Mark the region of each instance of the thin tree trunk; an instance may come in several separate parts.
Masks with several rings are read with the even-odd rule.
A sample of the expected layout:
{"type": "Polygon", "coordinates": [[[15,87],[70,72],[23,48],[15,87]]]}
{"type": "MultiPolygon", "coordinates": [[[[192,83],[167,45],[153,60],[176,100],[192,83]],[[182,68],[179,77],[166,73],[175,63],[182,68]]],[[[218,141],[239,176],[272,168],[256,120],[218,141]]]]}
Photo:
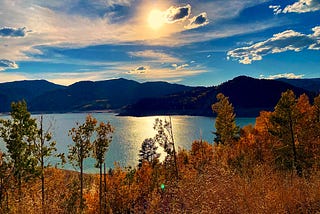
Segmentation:
{"type": "Polygon", "coordinates": [[[301,176],[302,174],[301,168],[298,166],[297,159],[297,153],[295,143],[294,133],[293,128],[293,124],[291,116],[290,115],[290,119],[289,123],[290,129],[291,141],[293,152],[293,166],[296,170],[298,176],[301,176]]]}
{"type": "Polygon", "coordinates": [[[99,163],[100,173],[100,178],[99,176],[100,181],[99,190],[99,208],[100,214],[102,213],[102,190],[103,192],[102,187],[102,165],[103,164],[99,163]]]}
{"type": "Polygon", "coordinates": [[[84,206],[83,195],[83,160],[81,157],[80,166],[80,212],[83,213],[84,206]]]}
{"type": "Polygon", "coordinates": [[[176,177],[177,179],[179,178],[178,171],[177,160],[175,146],[173,132],[173,127],[172,123],[171,116],[169,117],[171,126],[170,133],[172,139],[173,149],[174,156],[175,170],[176,177]]]}
{"type": "Polygon", "coordinates": [[[104,213],[107,214],[107,196],[106,198],[107,194],[107,189],[106,174],[106,166],[104,162],[104,213]]]}
{"type": "Polygon", "coordinates": [[[44,169],[44,165],[43,148],[44,143],[43,132],[43,116],[41,116],[40,119],[40,146],[41,164],[41,184],[42,202],[42,213],[45,214],[45,186],[44,169]]]}

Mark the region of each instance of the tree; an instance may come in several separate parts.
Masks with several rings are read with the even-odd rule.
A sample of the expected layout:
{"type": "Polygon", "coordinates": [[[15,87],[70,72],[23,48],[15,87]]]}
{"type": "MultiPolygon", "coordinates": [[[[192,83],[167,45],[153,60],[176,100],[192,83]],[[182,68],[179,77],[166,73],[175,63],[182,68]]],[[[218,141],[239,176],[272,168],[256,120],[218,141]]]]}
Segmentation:
{"type": "Polygon", "coordinates": [[[232,105],[229,101],[228,97],[226,97],[221,93],[220,92],[217,96],[217,100],[218,100],[214,105],[213,103],[212,108],[213,112],[217,113],[217,115],[215,123],[216,132],[213,133],[216,135],[215,140],[214,138],[215,143],[224,145],[228,144],[230,145],[236,140],[239,138],[239,127],[236,125],[235,120],[235,116],[234,109],[232,105]]]}
{"type": "Polygon", "coordinates": [[[171,117],[169,117],[169,121],[165,120],[164,119],[164,123],[160,118],[155,119],[154,127],[153,127],[157,132],[157,133],[154,139],[157,144],[158,142],[160,146],[164,148],[164,150],[167,154],[166,159],[167,162],[173,162],[175,171],[176,178],[178,178],[178,170],[176,153],[173,132],[171,117]]]}
{"type": "Polygon", "coordinates": [[[79,167],[80,171],[79,179],[80,181],[80,208],[81,212],[82,212],[84,208],[83,187],[83,161],[90,156],[90,152],[92,151],[92,147],[91,138],[95,130],[95,127],[97,123],[97,120],[90,115],[88,115],[85,122],[81,125],[77,123],[77,127],[70,130],[69,131],[69,135],[71,135],[72,139],[75,144],[70,146],[69,147],[69,151],[68,158],[74,167],[79,167]]]}
{"type": "MultiPolygon", "coordinates": [[[[105,155],[112,140],[112,135],[111,135],[114,131],[114,129],[109,122],[105,123],[101,122],[99,125],[95,130],[97,133],[97,137],[93,144],[94,152],[94,156],[97,162],[96,163],[96,167],[99,168],[99,172],[100,176],[99,178],[100,182],[99,202],[100,208],[100,212],[101,214],[102,206],[102,186],[103,188],[102,181],[102,166],[105,160],[105,155]]],[[[106,184],[107,183],[103,184],[106,185],[106,184]]]]}
{"type": "Polygon", "coordinates": [[[318,96],[314,98],[314,105],[317,121],[319,124],[320,122],[320,93],[318,96]]]}
{"type": "Polygon", "coordinates": [[[65,162],[63,153],[59,154],[53,154],[57,151],[56,146],[56,142],[52,140],[52,135],[50,132],[50,125],[46,131],[45,132],[43,125],[43,116],[40,116],[40,122],[39,120],[40,128],[38,131],[36,137],[34,140],[32,145],[35,158],[36,158],[40,167],[41,190],[42,196],[42,210],[44,214],[45,212],[45,178],[44,171],[49,165],[50,167],[50,163],[45,163],[48,158],[53,156],[60,157],[63,163],[65,162]]]}
{"type": "Polygon", "coordinates": [[[276,106],[275,109],[270,118],[271,126],[269,132],[274,136],[278,137],[279,141],[280,141],[281,145],[275,150],[277,154],[277,160],[280,164],[282,166],[286,168],[292,169],[296,169],[298,175],[301,175],[302,171],[301,167],[298,163],[297,155],[296,140],[296,132],[295,132],[297,124],[298,118],[300,115],[296,106],[296,99],[293,91],[287,90],[286,92],[282,93],[281,97],[276,106]]]}
{"type": "Polygon", "coordinates": [[[139,167],[142,167],[143,162],[146,161],[151,164],[153,164],[160,156],[160,154],[156,152],[158,147],[157,147],[153,138],[148,138],[144,140],[141,146],[141,148],[139,152],[139,167]]]}
{"type": "Polygon", "coordinates": [[[27,105],[25,101],[21,101],[16,103],[14,101],[11,105],[11,114],[10,112],[11,119],[5,120],[0,120],[0,130],[1,136],[6,144],[10,165],[12,165],[12,171],[13,175],[17,182],[18,187],[18,191],[19,207],[21,202],[22,192],[22,182],[27,181],[40,173],[37,167],[37,160],[33,153],[32,143],[36,139],[37,133],[37,128],[36,119],[31,118],[31,114],[27,111],[27,105]]]}

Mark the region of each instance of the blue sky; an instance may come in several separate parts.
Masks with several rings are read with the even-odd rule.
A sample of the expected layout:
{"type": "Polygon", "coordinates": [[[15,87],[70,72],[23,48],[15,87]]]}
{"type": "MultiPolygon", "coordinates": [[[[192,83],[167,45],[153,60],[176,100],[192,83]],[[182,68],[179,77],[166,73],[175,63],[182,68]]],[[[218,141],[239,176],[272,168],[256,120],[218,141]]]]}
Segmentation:
{"type": "Polygon", "coordinates": [[[122,77],[139,81],[166,81],[189,85],[202,85],[207,86],[216,85],[240,75],[246,75],[258,78],[320,78],[320,0],[189,0],[67,0],[62,1],[30,0],[0,0],[0,82],[30,79],[45,79],[58,84],[68,85],[81,80],[102,80],[122,77]]]}

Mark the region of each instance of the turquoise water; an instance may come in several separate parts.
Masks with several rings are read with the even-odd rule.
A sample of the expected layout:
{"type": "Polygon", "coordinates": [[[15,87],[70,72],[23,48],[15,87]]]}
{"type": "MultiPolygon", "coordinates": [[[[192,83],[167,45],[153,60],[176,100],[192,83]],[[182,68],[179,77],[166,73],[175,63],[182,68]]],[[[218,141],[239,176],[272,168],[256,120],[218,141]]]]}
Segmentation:
{"type": "MultiPolygon", "coordinates": [[[[155,132],[153,129],[153,124],[156,118],[164,119],[169,117],[161,116],[139,117],[119,117],[111,113],[94,113],[91,115],[99,121],[109,121],[115,127],[115,131],[113,135],[113,140],[106,155],[106,163],[107,167],[113,167],[115,162],[119,163],[122,166],[136,166],[138,163],[138,155],[141,144],[144,139],[155,136],[155,132]]],[[[214,129],[215,118],[195,116],[172,116],[173,132],[174,134],[176,147],[190,149],[192,142],[196,139],[202,139],[212,143],[214,137],[212,133],[214,129]]],[[[49,114],[43,115],[44,117],[45,126],[51,130],[54,139],[57,143],[58,152],[68,153],[68,145],[73,143],[71,138],[68,134],[68,131],[72,128],[76,126],[76,122],[83,123],[85,120],[87,113],[68,113],[66,114],[49,114]]],[[[85,172],[97,172],[98,170],[94,168],[94,159],[85,159],[85,172]]],[[[255,123],[255,118],[237,118],[237,125],[242,126],[255,123]]],[[[4,150],[5,146],[4,143],[0,141],[0,149],[4,150]]],[[[71,165],[68,164],[63,167],[69,169],[74,169],[71,165]]],[[[57,161],[54,159],[48,160],[53,164],[57,161]]],[[[37,119],[40,115],[34,115],[37,119]]],[[[1,116],[6,118],[6,116],[1,116]]]]}

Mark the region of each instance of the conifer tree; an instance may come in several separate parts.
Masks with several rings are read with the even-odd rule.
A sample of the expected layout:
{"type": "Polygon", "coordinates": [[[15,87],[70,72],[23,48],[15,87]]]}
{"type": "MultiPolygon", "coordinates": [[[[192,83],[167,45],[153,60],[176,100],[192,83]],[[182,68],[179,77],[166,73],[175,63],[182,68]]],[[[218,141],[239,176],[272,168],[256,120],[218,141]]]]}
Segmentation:
{"type": "Polygon", "coordinates": [[[221,93],[220,92],[217,96],[217,100],[219,100],[214,104],[212,105],[212,109],[217,115],[215,123],[216,132],[213,132],[216,136],[214,140],[217,144],[227,145],[231,145],[233,142],[239,138],[239,128],[236,124],[235,119],[234,107],[232,105],[229,101],[228,97],[226,97],[221,93]]]}
{"type": "Polygon", "coordinates": [[[141,148],[139,152],[139,167],[142,167],[143,162],[146,161],[151,164],[153,164],[155,160],[159,158],[161,154],[157,153],[157,147],[153,138],[148,138],[144,140],[141,146],[141,148]]]}
{"type": "Polygon", "coordinates": [[[40,173],[37,167],[37,160],[34,154],[32,143],[36,138],[37,134],[37,128],[36,119],[31,118],[31,114],[27,111],[27,105],[25,101],[21,101],[19,102],[13,102],[11,105],[11,114],[10,112],[11,119],[5,120],[0,120],[0,132],[1,136],[6,144],[7,151],[10,164],[12,168],[12,173],[17,183],[18,189],[18,195],[19,207],[21,202],[22,194],[22,184],[23,182],[35,177],[40,173]]]}
{"type": "Polygon", "coordinates": [[[296,169],[298,175],[301,175],[302,171],[301,167],[298,163],[296,141],[296,130],[297,122],[300,116],[296,104],[296,98],[293,91],[287,90],[286,92],[282,93],[281,97],[276,106],[275,109],[270,118],[271,126],[269,131],[272,135],[277,136],[281,143],[283,145],[275,151],[278,153],[277,160],[281,166],[287,168],[292,169],[296,169]]]}

